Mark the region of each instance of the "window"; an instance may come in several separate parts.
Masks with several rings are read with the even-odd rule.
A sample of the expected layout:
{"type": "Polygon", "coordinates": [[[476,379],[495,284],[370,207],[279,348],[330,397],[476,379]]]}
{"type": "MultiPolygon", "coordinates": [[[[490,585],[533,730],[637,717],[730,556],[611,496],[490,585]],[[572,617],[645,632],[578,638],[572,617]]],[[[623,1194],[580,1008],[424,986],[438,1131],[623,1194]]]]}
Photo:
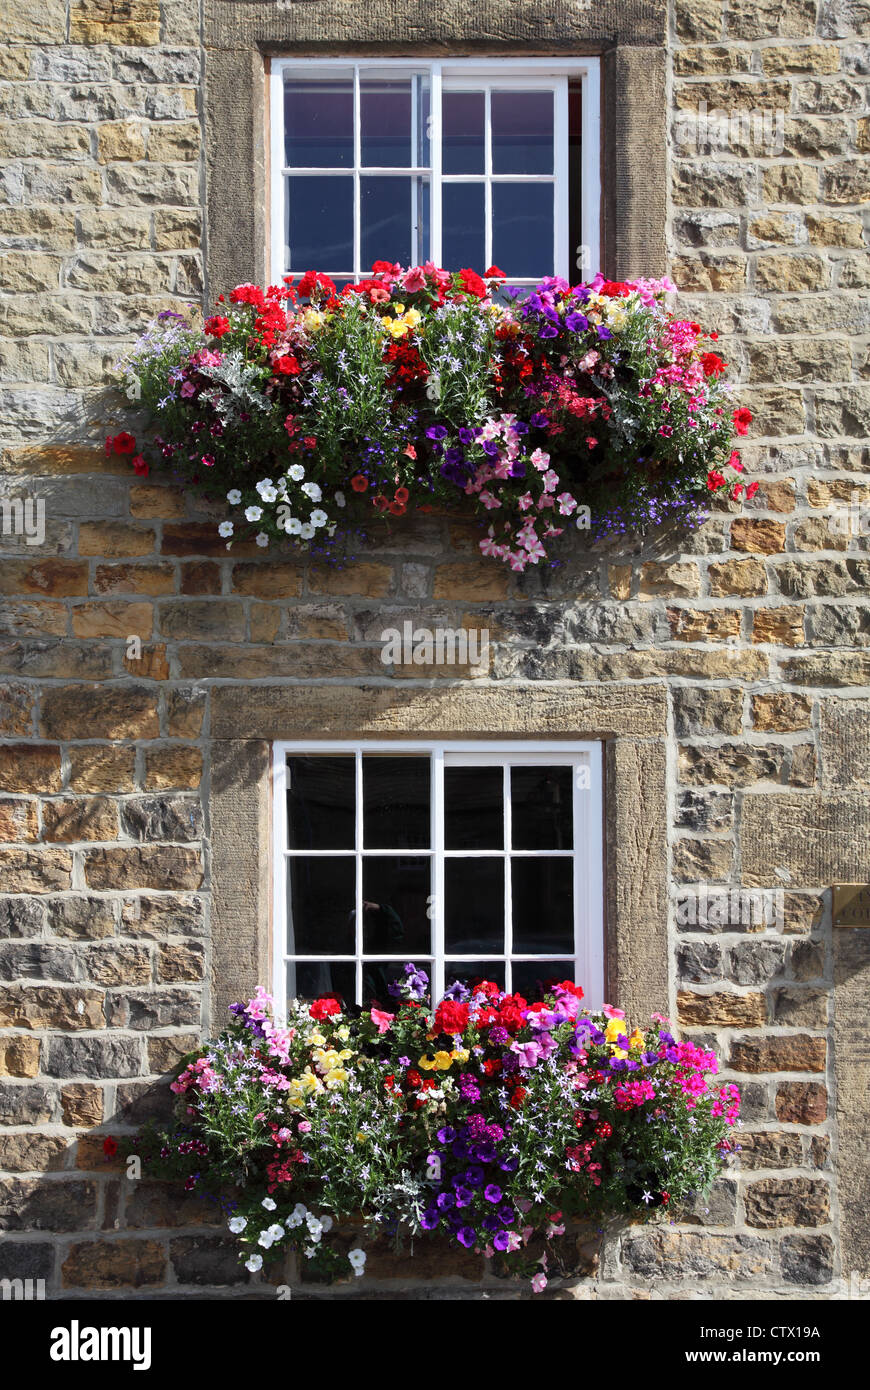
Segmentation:
{"type": "Polygon", "coordinates": [[[601,746],[597,743],[515,745],[495,752],[491,744],[276,743],[273,767],[275,855],[273,992],[277,1000],[334,991],[356,1003],[389,1002],[389,985],[410,959],[428,971],[436,997],[456,976],[491,978],[509,991],[534,992],[537,982],[570,977],[581,983],[592,1006],[603,1003],[602,808],[601,746]]]}
{"type": "Polygon", "coordinates": [[[599,264],[599,72],[596,58],[430,62],[386,59],[379,62],[274,60],[271,72],[272,278],[318,268],[342,285],[368,274],[376,258],[412,265],[432,260],[451,269],[500,267],[511,284],[533,284],[546,274],[577,278],[577,269],[594,273],[599,264]]]}

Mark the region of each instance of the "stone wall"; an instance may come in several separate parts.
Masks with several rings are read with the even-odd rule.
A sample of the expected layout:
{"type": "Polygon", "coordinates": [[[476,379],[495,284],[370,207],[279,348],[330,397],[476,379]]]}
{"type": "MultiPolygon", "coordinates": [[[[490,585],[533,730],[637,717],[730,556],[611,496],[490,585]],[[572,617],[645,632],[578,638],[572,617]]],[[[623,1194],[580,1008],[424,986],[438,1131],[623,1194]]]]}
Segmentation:
{"type": "MultiPolygon", "coordinates": [[[[5,7],[0,70],[0,417],[3,496],[45,500],[45,544],[5,533],[0,545],[0,1277],[44,1277],[55,1294],[224,1290],[240,1282],[233,1249],[197,1198],[176,1202],[159,1185],[130,1183],[103,1154],[101,1138],[155,1111],[158,1080],[196,1040],[211,1010],[211,701],[215,684],[405,685],[409,672],[380,663],[380,631],[402,623],[489,626],[492,660],[474,685],[546,688],[648,684],[666,704],[671,897],[668,1008],[692,1036],[715,1041],[744,1094],[743,1149],[707,1204],[668,1224],[609,1233],[597,1272],[580,1277],[576,1296],[835,1296],[851,1274],[868,1277],[866,1146],[863,1153],[860,983],[870,968],[867,932],[831,932],[829,884],[870,879],[865,809],[870,666],[868,479],[870,264],[867,257],[869,8],[857,0],[671,0],[668,57],[671,108],[670,263],[686,311],[716,330],[757,421],[743,457],[762,487],[744,510],[718,513],[695,535],[575,555],[564,569],[518,581],[475,553],[475,532],[459,520],[417,522],[341,571],[224,547],[212,520],[156,475],[144,483],[101,451],[102,435],[131,422],[109,387],[116,354],[155,310],[199,299],[203,259],[202,73],[206,59],[197,4],[133,0],[16,0],[5,7]],[[780,892],[769,927],[736,899],[704,924],[677,899],[689,892],[713,901],[730,887],[780,892]],[[728,114],[727,142],[713,153],[688,138],[699,115],[728,114]],[[131,634],[142,637],[141,659],[125,655],[131,634]]],[[[417,1270],[471,1296],[484,1286],[482,1268],[464,1262],[417,1270]]],[[[378,1262],[378,1275],[407,1291],[414,1267],[378,1262]]]]}

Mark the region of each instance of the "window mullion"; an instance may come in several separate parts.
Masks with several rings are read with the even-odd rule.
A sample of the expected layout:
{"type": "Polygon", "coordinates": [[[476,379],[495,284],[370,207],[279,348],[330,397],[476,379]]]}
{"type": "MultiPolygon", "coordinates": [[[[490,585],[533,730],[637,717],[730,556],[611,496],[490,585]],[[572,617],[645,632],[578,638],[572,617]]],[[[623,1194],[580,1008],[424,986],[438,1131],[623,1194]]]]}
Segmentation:
{"type": "Polygon", "coordinates": [[[354,264],[353,271],[354,279],[358,280],[361,275],[361,180],[360,176],[361,158],[361,111],[360,88],[360,65],[354,64],[354,96],[353,100],[354,122],[354,168],[353,172],[354,188],[353,219],[353,250],[354,264]]]}
{"type": "Polygon", "coordinates": [[[431,834],[433,850],[433,879],[431,885],[433,897],[430,904],[431,938],[431,951],[434,959],[431,986],[433,1003],[441,998],[445,987],[445,917],[444,798],[444,750],[439,747],[432,751],[432,811],[431,834]]]}
{"type": "Polygon", "coordinates": [[[491,113],[491,87],[487,84],[485,88],[485,180],[484,184],[485,196],[485,265],[479,269],[483,271],[493,265],[492,238],[492,136],[491,113]]]}
{"type": "Polygon", "coordinates": [[[554,275],[570,279],[569,225],[569,133],[568,80],[566,76],[556,80],[554,95],[554,189],[554,275]]]}
{"type": "Polygon", "coordinates": [[[512,913],[512,858],[510,853],[512,844],[512,821],[510,769],[509,763],[505,761],[503,772],[504,847],[505,851],[504,862],[504,885],[505,907],[504,936],[505,958],[505,991],[512,993],[512,964],[511,957],[513,946],[512,913]]]}
{"type": "Polygon", "coordinates": [[[442,73],[441,63],[434,63],[431,68],[430,153],[431,178],[430,201],[430,257],[438,267],[442,262],[442,73]]]}
{"type": "Polygon", "coordinates": [[[358,1004],[362,1004],[363,972],[362,958],[363,950],[363,863],[362,857],[363,839],[362,827],[363,809],[363,759],[361,749],[356,749],[355,756],[355,848],[356,853],[355,910],[356,1000],[358,1004]]]}

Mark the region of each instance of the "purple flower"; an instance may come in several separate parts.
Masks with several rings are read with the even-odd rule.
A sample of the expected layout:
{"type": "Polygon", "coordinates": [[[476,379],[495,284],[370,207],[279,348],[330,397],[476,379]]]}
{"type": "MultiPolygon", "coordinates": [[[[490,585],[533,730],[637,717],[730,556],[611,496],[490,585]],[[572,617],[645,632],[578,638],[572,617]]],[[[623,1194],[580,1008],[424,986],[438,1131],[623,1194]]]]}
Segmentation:
{"type": "Polygon", "coordinates": [[[431,1230],[437,1227],[440,1221],[440,1216],[438,1212],[435,1208],[428,1208],[423,1214],[421,1218],[421,1226],[426,1230],[431,1230]]]}
{"type": "Polygon", "coordinates": [[[456,1137],[455,1131],[450,1127],[443,1127],[437,1131],[437,1135],[438,1141],[442,1144],[449,1144],[453,1142],[456,1137]]]}
{"type": "Polygon", "coordinates": [[[500,450],[498,442],[494,440],[485,440],[481,446],[484,453],[490,457],[498,457],[500,450]]]}
{"type": "Polygon", "coordinates": [[[494,1237],[492,1242],[495,1249],[503,1252],[508,1250],[510,1246],[510,1239],[511,1233],[507,1231],[499,1231],[494,1237]]]}
{"type": "Polygon", "coordinates": [[[473,443],[475,436],[474,430],[468,427],[461,427],[458,432],[458,439],[463,445],[467,445],[473,443]]]}
{"type": "Polygon", "coordinates": [[[507,1044],[509,1040],[509,1035],[506,1029],[502,1025],[497,1025],[490,1029],[489,1036],[490,1043],[495,1046],[503,1046],[507,1044]]]}
{"type": "Polygon", "coordinates": [[[455,1204],[455,1199],[454,1194],[447,1192],[441,1192],[436,1199],[436,1205],[442,1211],[450,1210],[455,1204]]]}
{"type": "Polygon", "coordinates": [[[458,1241],[467,1248],[471,1248],[476,1243],[476,1233],[473,1227],[463,1226],[456,1233],[458,1241]]]}
{"type": "Polygon", "coordinates": [[[599,324],[597,330],[598,335],[601,340],[607,340],[613,337],[611,330],[605,324],[599,324]]]}
{"type": "Polygon", "coordinates": [[[484,1196],[486,1201],[495,1204],[502,1202],[503,1193],[501,1188],[495,1184],[489,1184],[484,1190],[484,1196]]]}
{"type": "Polygon", "coordinates": [[[463,1186],[456,1187],[455,1198],[457,1208],[463,1208],[470,1205],[473,1200],[474,1194],[472,1189],[463,1186]]]}
{"type": "Polygon", "coordinates": [[[543,412],[537,411],[530,418],[530,425],[534,428],[544,428],[548,423],[548,416],[543,412]]]}
{"type": "Polygon", "coordinates": [[[491,1233],[498,1231],[499,1227],[498,1218],[494,1215],[488,1212],[482,1219],[481,1223],[483,1228],[487,1231],[491,1233]]]}
{"type": "Polygon", "coordinates": [[[572,311],[565,317],[565,327],[572,332],[578,332],[588,328],[588,318],[584,315],[576,311],[572,311]]]}
{"type": "Polygon", "coordinates": [[[540,327],[539,334],[539,338],[544,339],[551,339],[558,336],[558,330],[553,324],[546,322],[540,327]]]}
{"type": "Polygon", "coordinates": [[[472,1165],[466,1171],[464,1175],[465,1183],[470,1187],[479,1187],[483,1185],[485,1175],[483,1167],[476,1165],[472,1165]]]}
{"type": "Polygon", "coordinates": [[[435,425],[430,427],[426,431],[426,435],[430,440],[439,441],[447,437],[448,431],[446,427],[442,425],[435,425]]]}
{"type": "Polygon", "coordinates": [[[516,1214],[514,1210],[508,1203],[500,1207],[497,1214],[501,1222],[507,1226],[515,1219],[516,1214]]]}
{"type": "Polygon", "coordinates": [[[410,1058],[406,1056],[401,1056],[398,1060],[398,1064],[404,1068],[408,1068],[411,1064],[410,1058]]]}

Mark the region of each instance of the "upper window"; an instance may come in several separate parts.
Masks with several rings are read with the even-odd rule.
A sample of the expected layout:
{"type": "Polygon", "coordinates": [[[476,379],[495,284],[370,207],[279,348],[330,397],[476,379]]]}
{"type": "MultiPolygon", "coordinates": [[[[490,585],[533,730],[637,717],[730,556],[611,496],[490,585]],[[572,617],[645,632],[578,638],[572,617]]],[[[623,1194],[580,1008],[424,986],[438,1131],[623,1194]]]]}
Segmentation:
{"type": "Polygon", "coordinates": [[[335,992],[348,1001],[390,1003],[389,986],[409,960],[428,971],[435,998],[456,978],[490,978],[506,989],[532,995],[538,986],[569,977],[582,984],[592,1008],[603,1003],[602,809],[600,744],[527,744],[494,751],[491,745],[319,743],[275,746],[274,775],[275,876],[273,990],[276,1000],[335,992]]]}
{"type": "Polygon", "coordinates": [[[578,272],[596,272],[599,260],[599,96],[597,59],[441,62],[280,59],[272,64],[271,131],[272,195],[272,280],[316,268],[342,285],[367,275],[376,259],[415,265],[431,260],[450,269],[469,267],[480,273],[496,264],[514,285],[533,284],[548,274],[577,280],[578,272]]]}

